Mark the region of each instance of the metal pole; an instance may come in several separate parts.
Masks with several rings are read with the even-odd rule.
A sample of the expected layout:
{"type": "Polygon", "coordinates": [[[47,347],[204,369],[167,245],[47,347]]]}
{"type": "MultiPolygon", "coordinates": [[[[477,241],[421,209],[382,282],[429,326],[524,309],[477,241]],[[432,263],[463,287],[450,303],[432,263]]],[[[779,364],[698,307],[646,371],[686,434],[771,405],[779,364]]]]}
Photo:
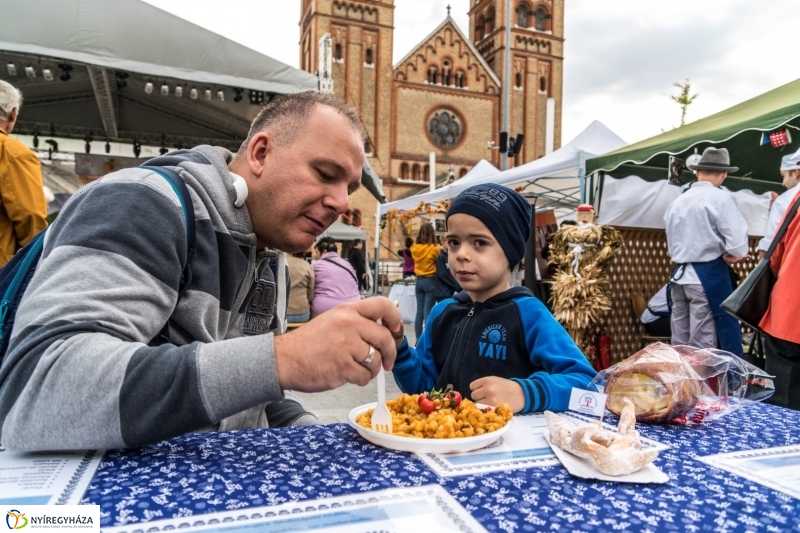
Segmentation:
{"type": "Polygon", "coordinates": [[[376,201],[375,224],[375,237],[374,241],[375,247],[375,254],[373,276],[373,295],[378,295],[378,286],[380,278],[379,269],[380,243],[381,234],[380,225],[381,216],[380,211],[381,203],[376,201]]]}
{"type": "Polygon", "coordinates": [[[436,157],[434,151],[429,151],[429,174],[430,192],[434,191],[436,187],[436,178],[435,163],[436,157]]]}
{"type": "MultiPolygon", "coordinates": [[[[511,48],[510,44],[511,38],[511,0],[507,0],[505,23],[505,52],[503,86],[502,88],[503,94],[503,120],[502,131],[509,132],[509,108],[510,68],[510,60],[511,48]]],[[[502,166],[501,170],[506,170],[508,167],[508,154],[506,152],[502,154],[502,166]]]]}

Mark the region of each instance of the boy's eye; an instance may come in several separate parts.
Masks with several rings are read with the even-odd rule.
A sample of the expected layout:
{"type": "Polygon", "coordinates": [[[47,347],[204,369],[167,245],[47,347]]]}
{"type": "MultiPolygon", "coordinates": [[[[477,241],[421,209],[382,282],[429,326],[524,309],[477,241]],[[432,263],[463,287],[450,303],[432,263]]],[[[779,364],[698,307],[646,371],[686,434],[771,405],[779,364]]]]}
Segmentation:
{"type": "Polygon", "coordinates": [[[455,247],[459,244],[457,240],[453,239],[448,239],[446,242],[446,244],[450,247],[455,247]]]}
{"type": "Polygon", "coordinates": [[[487,245],[488,244],[486,241],[479,239],[478,238],[475,242],[475,245],[479,247],[482,247],[487,245]]]}

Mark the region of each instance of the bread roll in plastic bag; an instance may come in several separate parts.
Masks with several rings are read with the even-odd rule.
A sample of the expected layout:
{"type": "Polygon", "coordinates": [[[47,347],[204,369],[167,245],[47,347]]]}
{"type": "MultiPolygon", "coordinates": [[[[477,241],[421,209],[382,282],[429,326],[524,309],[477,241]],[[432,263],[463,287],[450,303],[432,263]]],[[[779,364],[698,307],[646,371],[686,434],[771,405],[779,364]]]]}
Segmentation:
{"type": "Polygon", "coordinates": [[[629,358],[600,372],[589,385],[588,390],[595,389],[608,395],[606,408],[613,413],[619,415],[624,405],[623,398],[628,397],[635,406],[637,422],[652,423],[698,424],[725,416],[740,407],[743,400],[763,401],[774,394],[773,377],[753,365],[726,351],[656,343],[647,346],[629,358]]]}

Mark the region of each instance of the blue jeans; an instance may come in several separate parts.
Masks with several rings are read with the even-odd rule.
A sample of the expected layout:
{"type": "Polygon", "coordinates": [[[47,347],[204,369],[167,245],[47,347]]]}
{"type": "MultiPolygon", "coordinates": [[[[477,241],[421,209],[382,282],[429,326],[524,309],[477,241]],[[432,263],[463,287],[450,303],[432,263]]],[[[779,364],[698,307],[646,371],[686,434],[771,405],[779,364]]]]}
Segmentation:
{"type": "Polygon", "coordinates": [[[421,337],[423,330],[423,325],[426,321],[435,302],[435,285],[434,276],[428,277],[417,277],[415,290],[416,302],[415,333],[417,340],[421,337]]]}
{"type": "Polygon", "coordinates": [[[302,314],[287,314],[286,316],[287,322],[292,323],[299,323],[306,322],[310,320],[310,312],[302,314]]]}

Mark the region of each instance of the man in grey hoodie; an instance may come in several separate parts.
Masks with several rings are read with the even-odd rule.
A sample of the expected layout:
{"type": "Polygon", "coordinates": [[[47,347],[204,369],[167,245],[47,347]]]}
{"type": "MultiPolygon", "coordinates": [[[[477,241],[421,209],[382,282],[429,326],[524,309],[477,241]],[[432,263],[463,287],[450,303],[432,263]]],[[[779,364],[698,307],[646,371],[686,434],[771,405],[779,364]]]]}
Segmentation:
{"type": "Polygon", "coordinates": [[[356,112],[324,94],[300,93],[276,98],[259,113],[237,155],[210,145],[174,152],[148,162],[178,171],[191,193],[196,223],[196,253],[192,263],[193,283],[176,305],[187,245],[180,199],[166,180],[149,170],[138,168],[117,171],[79,190],[67,203],[47,235],[42,259],[17,313],[9,347],[0,370],[0,443],[9,450],[52,450],[132,447],[199,430],[231,430],[268,427],[277,418],[283,424],[302,423],[279,409],[270,413],[271,406],[281,406],[285,391],[321,392],[348,383],[367,384],[382,365],[391,369],[397,351],[391,333],[402,330],[399,312],[384,298],[371,298],[341,306],[284,335],[287,285],[284,252],[304,251],[348,207],[348,195],[358,188],[364,156],[360,124],[356,112]],[[155,346],[151,341],[168,321],[172,343],[155,346]]]}

